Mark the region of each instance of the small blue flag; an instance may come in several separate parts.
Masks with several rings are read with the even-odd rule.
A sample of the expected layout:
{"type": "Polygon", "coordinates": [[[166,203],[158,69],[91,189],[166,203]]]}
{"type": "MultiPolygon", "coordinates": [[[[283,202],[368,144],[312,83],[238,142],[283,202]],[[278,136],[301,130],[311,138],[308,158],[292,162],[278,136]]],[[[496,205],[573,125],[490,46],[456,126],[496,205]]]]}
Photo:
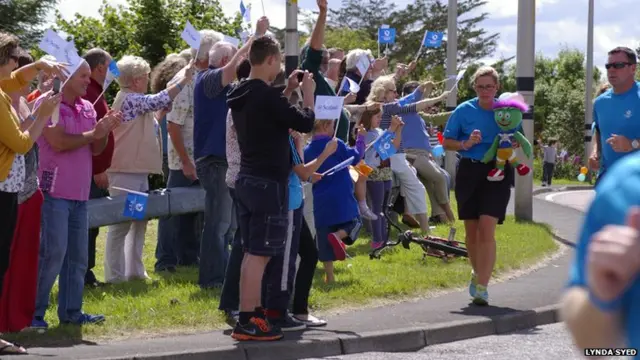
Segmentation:
{"type": "Polygon", "coordinates": [[[113,74],[113,76],[118,77],[120,76],[120,74],[116,61],[112,59],[109,65],[109,67],[108,69],[111,74],[113,74]]]}
{"type": "Polygon", "coordinates": [[[148,194],[141,193],[137,193],[129,192],[126,197],[123,216],[131,218],[138,220],[142,220],[145,218],[147,201],[148,199],[148,194]]]}
{"type": "Polygon", "coordinates": [[[383,161],[388,159],[396,153],[395,147],[392,143],[393,139],[395,138],[395,134],[388,131],[385,131],[375,142],[374,147],[383,161]]]}
{"type": "Polygon", "coordinates": [[[250,8],[245,7],[243,0],[241,0],[240,3],[240,11],[241,15],[245,21],[245,22],[250,23],[251,21],[251,15],[250,8]]]}
{"type": "Polygon", "coordinates": [[[378,39],[380,44],[392,44],[395,42],[396,30],[393,28],[379,28],[378,33],[378,39]]]}
{"type": "Polygon", "coordinates": [[[427,31],[424,37],[423,41],[422,46],[427,47],[440,47],[442,44],[444,34],[443,32],[439,32],[427,31]]]}

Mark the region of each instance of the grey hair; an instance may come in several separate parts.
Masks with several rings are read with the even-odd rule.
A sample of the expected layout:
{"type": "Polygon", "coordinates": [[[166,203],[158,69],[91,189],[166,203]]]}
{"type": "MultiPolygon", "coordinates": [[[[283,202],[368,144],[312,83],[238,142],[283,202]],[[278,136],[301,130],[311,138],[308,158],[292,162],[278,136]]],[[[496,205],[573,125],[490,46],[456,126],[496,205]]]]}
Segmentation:
{"type": "Polygon", "coordinates": [[[204,61],[208,60],[211,48],[217,43],[224,39],[223,35],[213,30],[201,30],[200,33],[201,37],[200,46],[200,50],[192,49],[190,50],[191,58],[197,61],[204,61]],[[196,60],[196,54],[198,55],[196,60]]]}
{"type": "Polygon", "coordinates": [[[191,49],[184,49],[186,50],[182,50],[179,54],[174,54],[184,59],[186,62],[190,62],[193,56],[192,55],[191,49]]]}
{"type": "Polygon", "coordinates": [[[98,66],[104,64],[111,59],[110,54],[104,50],[99,48],[93,48],[88,50],[83,57],[87,61],[92,71],[98,66]]]}
{"type": "Polygon", "coordinates": [[[150,66],[148,62],[141,57],[135,56],[126,55],[120,59],[117,63],[118,68],[120,72],[120,77],[116,79],[121,87],[128,87],[135,78],[147,75],[151,72],[150,66]]]}
{"type": "Polygon", "coordinates": [[[220,67],[220,64],[223,58],[228,57],[230,58],[234,56],[238,49],[232,44],[224,41],[220,41],[213,45],[209,52],[209,65],[216,67],[220,67]]]}

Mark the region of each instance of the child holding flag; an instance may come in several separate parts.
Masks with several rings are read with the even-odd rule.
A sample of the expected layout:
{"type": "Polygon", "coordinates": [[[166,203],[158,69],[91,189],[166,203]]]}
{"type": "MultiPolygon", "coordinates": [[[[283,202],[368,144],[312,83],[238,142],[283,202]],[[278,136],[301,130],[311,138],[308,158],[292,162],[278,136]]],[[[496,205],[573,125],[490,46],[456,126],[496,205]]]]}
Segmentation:
{"type": "MultiPolygon", "coordinates": [[[[323,262],[326,274],[325,282],[330,283],[334,282],[333,261],[346,259],[345,244],[352,245],[357,238],[362,225],[357,201],[354,196],[354,186],[349,171],[349,165],[357,165],[361,160],[365,151],[365,137],[366,131],[360,125],[355,148],[348,147],[342,140],[338,139],[337,150],[325,160],[317,171],[325,175],[313,185],[313,203],[314,217],[317,235],[318,257],[319,261],[323,262]]],[[[313,161],[324,151],[326,144],[334,138],[334,120],[315,120],[312,140],[304,151],[304,157],[306,161],[313,161]]]]}
{"type": "MultiPolygon", "coordinates": [[[[365,162],[374,169],[369,175],[367,183],[367,193],[371,202],[371,206],[374,213],[378,215],[378,219],[371,222],[373,240],[371,245],[374,249],[382,245],[387,239],[386,226],[386,222],[383,212],[384,206],[387,203],[392,184],[393,173],[390,166],[390,159],[387,153],[380,153],[377,149],[378,142],[386,142],[388,138],[382,136],[386,132],[379,127],[382,115],[382,109],[379,107],[374,110],[368,110],[363,113],[360,122],[367,132],[365,140],[367,147],[365,154],[365,162]]],[[[387,132],[393,135],[391,145],[397,150],[400,146],[404,124],[399,116],[393,116],[389,130],[387,132]]],[[[384,147],[385,144],[379,144],[384,147]]]]}

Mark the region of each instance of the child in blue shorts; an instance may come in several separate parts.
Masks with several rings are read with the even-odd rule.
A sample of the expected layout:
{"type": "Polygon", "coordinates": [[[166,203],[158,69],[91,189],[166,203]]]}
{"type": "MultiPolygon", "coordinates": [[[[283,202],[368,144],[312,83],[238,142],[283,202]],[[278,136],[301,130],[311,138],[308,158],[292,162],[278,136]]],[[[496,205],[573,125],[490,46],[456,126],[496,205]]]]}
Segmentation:
{"type": "MultiPolygon", "coordinates": [[[[356,142],[355,148],[348,147],[343,141],[338,139],[337,151],[327,158],[316,172],[323,173],[353,156],[353,160],[334,173],[326,175],[312,186],[314,217],[317,236],[318,258],[324,265],[326,276],[325,281],[329,283],[334,282],[333,262],[344,260],[346,256],[345,245],[352,245],[358,237],[362,224],[359,211],[358,203],[354,196],[354,184],[349,172],[349,166],[359,164],[365,152],[365,139],[366,131],[360,125],[356,142]]],[[[334,138],[334,120],[315,120],[312,142],[304,149],[304,161],[311,161],[317,158],[323,151],[327,143],[334,138]]]]}

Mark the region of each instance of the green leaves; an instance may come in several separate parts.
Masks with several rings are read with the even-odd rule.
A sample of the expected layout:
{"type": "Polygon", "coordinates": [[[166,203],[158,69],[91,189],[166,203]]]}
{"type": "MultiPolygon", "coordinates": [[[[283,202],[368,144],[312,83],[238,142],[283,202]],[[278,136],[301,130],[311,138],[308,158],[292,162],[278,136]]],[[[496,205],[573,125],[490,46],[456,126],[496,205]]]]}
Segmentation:
{"type": "Polygon", "coordinates": [[[240,28],[240,19],[239,14],[234,20],[224,16],[220,3],[216,0],[128,0],[127,6],[112,6],[103,0],[99,19],[87,17],[76,14],[75,18],[69,21],[65,20],[57,12],[56,17],[57,28],[67,34],[69,39],[73,39],[78,49],[81,53],[93,47],[100,47],[110,52],[116,60],[124,55],[135,55],[143,57],[153,66],[162,61],[169,53],[179,52],[189,46],[179,37],[188,19],[198,29],[212,29],[228,35],[237,37],[236,30],[240,28]]]}

